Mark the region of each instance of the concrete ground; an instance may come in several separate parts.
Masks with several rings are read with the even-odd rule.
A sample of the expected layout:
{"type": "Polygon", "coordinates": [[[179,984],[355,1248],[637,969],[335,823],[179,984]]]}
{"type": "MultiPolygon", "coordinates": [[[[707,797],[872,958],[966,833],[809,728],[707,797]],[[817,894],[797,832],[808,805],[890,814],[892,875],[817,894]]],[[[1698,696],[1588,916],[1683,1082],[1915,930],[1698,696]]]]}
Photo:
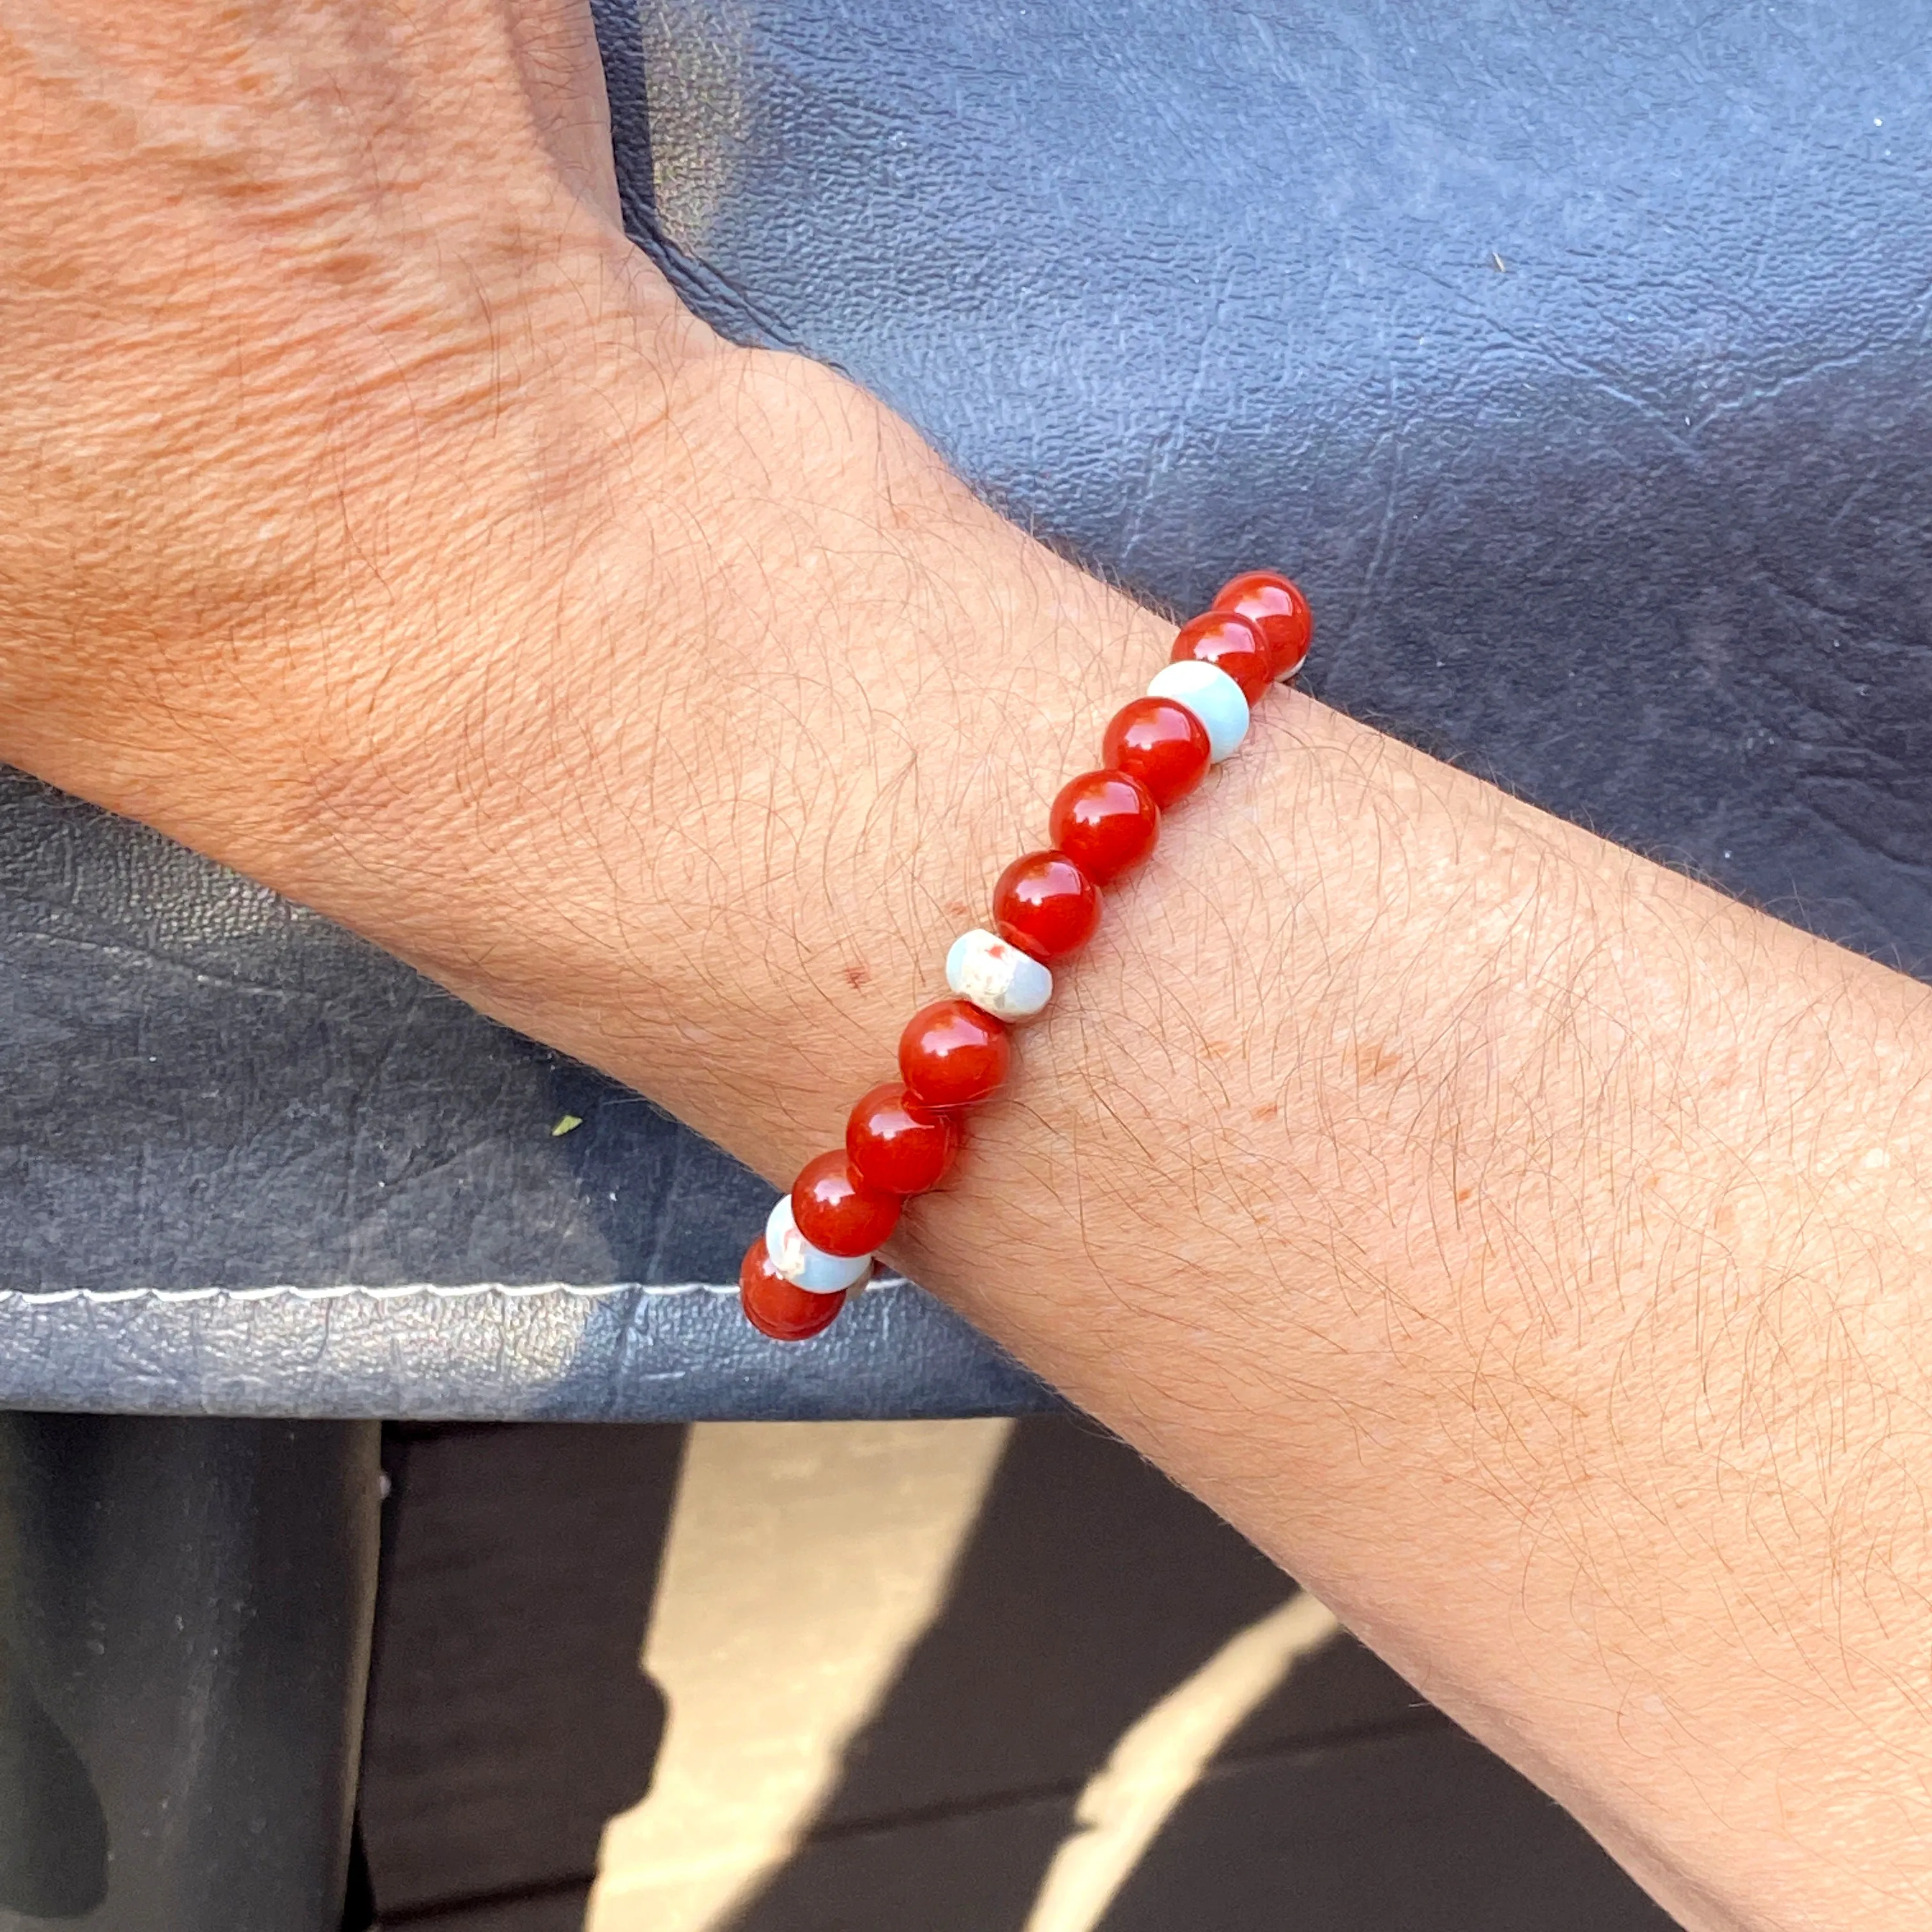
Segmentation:
{"type": "Polygon", "coordinates": [[[1560,1812],[1424,1702],[1220,1521],[1090,1424],[1072,1419],[1004,1422],[417,1429],[394,1432],[382,1614],[365,1764],[363,1832],[382,1924],[440,1932],[1655,1932],[1668,1924],[1560,1812]]]}

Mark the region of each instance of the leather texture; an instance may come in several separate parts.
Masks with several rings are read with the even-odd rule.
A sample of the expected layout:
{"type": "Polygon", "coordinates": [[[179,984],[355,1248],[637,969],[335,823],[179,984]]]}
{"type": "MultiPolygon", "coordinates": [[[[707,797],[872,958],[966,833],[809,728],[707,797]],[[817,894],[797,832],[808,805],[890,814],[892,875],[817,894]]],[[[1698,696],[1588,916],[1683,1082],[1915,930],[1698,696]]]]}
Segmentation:
{"type": "Polygon", "coordinates": [[[1054,1398],[949,1312],[905,1284],[881,1284],[812,1345],[772,1345],[744,1324],[726,1284],[772,1191],[717,1149],[602,1076],[491,1024],[364,942],[156,836],[9,774],[0,776],[0,1406],[226,1415],[678,1420],[1014,1413],[1053,1406],[1054,1398]]]}
{"type": "Polygon", "coordinates": [[[1037,1382],[976,1336],[963,1321],[902,1280],[879,1282],[840,1317],[837,1346],[780,1351],[748,1328],[738,1308],[735,1286],[530,1283],[101,1292],[9,1296],[1,1302],[0,1408],[246,1417],[386,1417],[430,1420],[660,1421],[932,1418],[1027,1413],[1061,1406],[1037,1382]]]}
{"type": "MultiPolygon", "coordinates": [[[[695,306],[729,332],[830,359],[909,416],[994,502],[1154,602],[1185,610],[1238,566],[1277,562],[1302,578],[1319,615],[1306,682],[1331,702],[1795,920],[1922,974],[1932,959],[1932,21],[1913,0],[1586,8],[1491,0],[1422,10],[1382,1],[1033,1],[1023,10],[913,0],[598,0],[628,220],[695,306]]],[[[780,1354],[733,1329],[712,1298],[473,1296],[100,1302],[112,1290],[728,1282],[768,1191],[642,1102],[482,1020],[355,940],[140,832],[14,779],[0,788],[0,1396],[13,1403],[317,1414],[666,1415],[959,1412],[1046,1399],[946,1316],[896,1290],[808,1348],[780,1354]]]]}

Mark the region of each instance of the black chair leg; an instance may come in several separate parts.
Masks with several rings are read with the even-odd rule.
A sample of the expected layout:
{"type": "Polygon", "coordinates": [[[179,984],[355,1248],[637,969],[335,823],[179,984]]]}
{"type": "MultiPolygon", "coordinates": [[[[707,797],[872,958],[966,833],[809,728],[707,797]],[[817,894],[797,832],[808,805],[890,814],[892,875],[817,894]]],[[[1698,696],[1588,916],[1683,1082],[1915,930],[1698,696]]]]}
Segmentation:
{"type": "Polygon", "coordinates": [[[84,1918],[88,1932],[336,1932],[341,1922],[376,1573],[380,1502],[376,1424],[0,1414],[0,1932],[84,1918]]]}
{"type": "Polygon", "coordinates": [[[352,1837],[344,1904],[338,1932],[371,1932],[377,1925],[376,1902],[358,1818],[352,1837]]]}

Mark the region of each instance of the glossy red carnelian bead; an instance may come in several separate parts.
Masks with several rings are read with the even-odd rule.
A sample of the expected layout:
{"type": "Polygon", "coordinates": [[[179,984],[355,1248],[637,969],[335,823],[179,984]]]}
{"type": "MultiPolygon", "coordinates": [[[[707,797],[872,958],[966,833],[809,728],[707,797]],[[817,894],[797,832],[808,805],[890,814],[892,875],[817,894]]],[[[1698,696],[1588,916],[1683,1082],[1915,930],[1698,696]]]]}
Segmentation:
{"type": "Polygon", "coordinates": [[[899,1064],[906,1087],[914,1100],[927,1108],[941,1109],[968,1106],[988,1096],[1004,1081],[1010,1064],[1010,1044],[1005,1024],[963,999],[955,998],[938,1001],[916,1013],[903,1032],[899,1045],[899,1064]]]}
{"type": "Polygon", "coordinates": [[[872,1188],[850,1172],[847,1154],[842,1149],[823,1154],[807,1163],[797,1176],[791,1191],[794,1220],[804,1240],[826,1254],[853,1258],[873,1252],[890,1237],[898,1220],[902,1203],[898,1196],[872,1188]]]}
{"type": "Polygon", "coordinates": [[[1138,778],[1116,769],[1083,773],[1065,786],[1056,798],[1049,817],[1049,830],[1055,845],[1088,878],[1102,886],[1147,858],[1154,848],[1160,829],[1159,809],[1153,795],[1138,778]]]}
{"type": "Polygon", "coordinates": [[[1094,882],[1065,854],[1055,850],[1027,854],[1009,866],[995,884],[992,908],[998,935],[1048,965],[1078,950],[1089,940],[1100,921],[1100,898],[1094,882]]]}
{"type": "Polygon", "coordinates": [[[776,1273],[762,1234],[752,1244],[742,1264],[740,1281],[742,1306],[746,1318],[765,1335],[780,1341],[803,1341],[822,1331],[836,1318],[848,1298],[845,1292],[815,1293],[798,1288],[776,1273]]]}
{"type": "Polygon", "coordinates": [[[1240,686],[1250,706],[1258,702],[1273,678],[1273,655],[1259,627],[1242,614],[1230,610],[1210,610],[1190,620],[1179,630],[1170,658],[1172,662],[1196,661],[1214,664],[1227,674],[1240,686]]]}
{"type": "Polygon", "coordinates": [[[873,1088],[860,1100],[848,1118],[846,1134],[847,1156],[854,1174],[867,1186],[904,1197],[932,1188],[950,1168],[958,1144],[958,1127],[954,1118],[930,1112],[912,1100],[900,1082],[888,1082],[873,1088]]]}
{"type": "Polygon", "coordinates": [[[1194,790],[1210,766],[1210,745],[1205,728],[1192,711],[1172,699],[1144,696],[1130,701],[1110,721],[1102,739],[1102,755],[1107,766],[1138,780],[1161,809],[1168,808],[1194,790]]]}
{"type": "Polygon", "coordinates": [[[1270,652],[1274,677],[1283,677],[1298,669],[1307,654],[1313,633],[1313,614],[1305,597],[1293,581],[1274,572],[1250,572],[1232,578],[1215,596],[1212,608],[1244,615],[1261,630],[1270,652]]]}

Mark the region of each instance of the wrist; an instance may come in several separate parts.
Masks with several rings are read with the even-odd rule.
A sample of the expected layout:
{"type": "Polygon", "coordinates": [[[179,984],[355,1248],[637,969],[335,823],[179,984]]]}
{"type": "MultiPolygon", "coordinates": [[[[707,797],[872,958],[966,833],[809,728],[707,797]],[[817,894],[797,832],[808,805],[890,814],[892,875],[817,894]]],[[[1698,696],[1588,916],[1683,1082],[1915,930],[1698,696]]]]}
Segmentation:
{"type": "MultiPolygon", "coordinates": [[[[466,302],[399,276],[288,314],[212,287],[174,291],[187,344],[145,388],[139,358],[118,382],[70,393],[46,430],[47,488],[16,494],[16,526],[6,538],[8,647],[0,656],[0,757],[280,884],[310,872],[306,836],[338,783],[422,721],[438,722],[555,590],[557,553],[584,536],[619,461],[635,462],[654,431],[670,435],[703,382],[709,333],[642,282],[608,238],[577,221],[514,274],[473,264],[462,282],[466,302]],[[618,366],[655,375],[655,393],[634,379],[601,391],[599,374],[618,366]]],[[[513,234],[465,237],[486,256],[515,254],[513,234]]]]}
{"type": "Polygon", "coordinates": [[[242,839],[228,824],[145,814],[378,940],[494,1014],[616,1072],[774,1172],[801,1144],[834,1130],[854,1055],[886,1065],[908,1003],[931,988],[948,940],[980,911],[1002,854],[1037,840],[1052,792],[1090,754],[1105,718],[1165,652],[1162,626],[1025,540],[969,496],[916,438],[842,380],[794,358],[712,350],[668,397],[659,365],[606,360],[520,440],[576,439],[562,482],[510,464],[468,497],[415,498],[386,624],[304,639],[298,656],[328,669],[281,692],[248,752],[274,810],[242,839]]]}

